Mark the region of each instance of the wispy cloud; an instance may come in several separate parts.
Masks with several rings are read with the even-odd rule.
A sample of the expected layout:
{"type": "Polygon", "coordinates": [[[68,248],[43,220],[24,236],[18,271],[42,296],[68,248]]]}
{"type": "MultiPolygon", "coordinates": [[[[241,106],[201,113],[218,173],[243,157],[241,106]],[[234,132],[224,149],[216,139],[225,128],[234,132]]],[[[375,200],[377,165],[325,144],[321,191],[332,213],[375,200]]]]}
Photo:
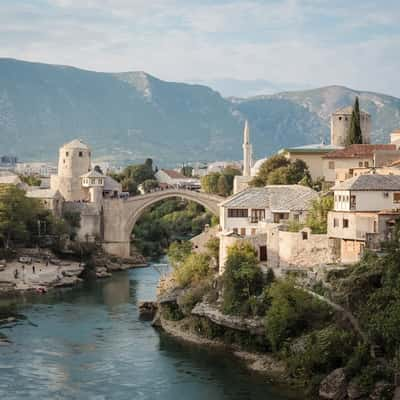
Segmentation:
{"type": "Polygon", "coordinates": [[[352,87],[386,92],[400,96],[400,81],[396,78],[400,67],[400,25],[400,4],[394,0],[369,0],[351,2],[342,0],[104,0],[2,0],[0,4],[0,56],[11,57],[61,64],[70,64],[80,67],[105,71],[144,70],[165,79],[209,81],[222,78],[231,78],[243,80],[267,80],[278,84],[290,82],[297,86],[312,86],[332,84],[343,84],[352,87]]]}

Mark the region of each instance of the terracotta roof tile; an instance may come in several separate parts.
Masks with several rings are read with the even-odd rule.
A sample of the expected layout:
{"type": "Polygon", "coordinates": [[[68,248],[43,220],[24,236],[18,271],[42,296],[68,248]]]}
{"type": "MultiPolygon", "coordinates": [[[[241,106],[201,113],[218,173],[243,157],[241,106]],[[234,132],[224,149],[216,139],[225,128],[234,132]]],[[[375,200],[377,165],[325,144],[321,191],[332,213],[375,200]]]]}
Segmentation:
{"type": "Polygon", "coordinates": [[[344,158],[356,158],[369,157],[373,157],[375,150],[396,150],[396,145],[392,144],[353,144],[343,149],[332,152],[322,157],[327,159],[344,158]]]}
{"type": "Polygon", "coordinates": [[[173,170],[165,169],[160,170],[167,174],[170,178],[175,179],[185,179],[186,177],[184,175],[177,171],[173,170]]]}

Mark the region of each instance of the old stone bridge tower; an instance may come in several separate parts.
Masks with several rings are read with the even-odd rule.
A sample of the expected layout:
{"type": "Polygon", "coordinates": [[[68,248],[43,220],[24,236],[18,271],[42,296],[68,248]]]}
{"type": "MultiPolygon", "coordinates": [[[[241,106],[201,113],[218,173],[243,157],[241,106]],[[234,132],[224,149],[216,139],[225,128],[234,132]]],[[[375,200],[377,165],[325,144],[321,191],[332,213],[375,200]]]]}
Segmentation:
{"type": "Polygon", "coordinates": [[[197,202],[216,215],[219,213],[218,204],[224,199],[218,196],[189,190],[179,189],[160,190],[148,194],[125,198],[121,198],[122,188],[120,184],[100,171],[92,168],[90,147],[80,140],[76,139],[63,145],[59,151],[59,161],[58,174],[51,177],[51,189],[55,192],[60,193],[64,201],[63,206],[63,212],[80,213],[80,227],[78,233],[79,240],[86,241],[101,241],[106,252],[117,256],[126,257],[130,256],[130,247],[131,235],[134,225],[147,208],[156,203],[165,199],[177,197],[197,202]]]}

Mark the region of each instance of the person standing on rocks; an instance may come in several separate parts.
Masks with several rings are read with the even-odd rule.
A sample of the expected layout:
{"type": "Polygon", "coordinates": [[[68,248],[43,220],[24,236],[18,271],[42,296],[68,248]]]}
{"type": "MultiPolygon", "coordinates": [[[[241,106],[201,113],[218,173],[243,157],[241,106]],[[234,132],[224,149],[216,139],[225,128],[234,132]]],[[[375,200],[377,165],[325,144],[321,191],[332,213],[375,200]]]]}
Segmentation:
{"type": "Polygon", "coordinates": [[[35,265],[33,265],[32,268],[32,273],[35,274],[35,265]]]}

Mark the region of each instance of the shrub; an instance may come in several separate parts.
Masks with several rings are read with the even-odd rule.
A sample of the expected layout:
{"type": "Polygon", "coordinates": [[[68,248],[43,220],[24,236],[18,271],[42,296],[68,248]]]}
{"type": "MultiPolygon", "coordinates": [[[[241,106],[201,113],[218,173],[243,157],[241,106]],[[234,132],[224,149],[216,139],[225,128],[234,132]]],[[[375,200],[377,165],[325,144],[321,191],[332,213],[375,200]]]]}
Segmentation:
{"type": "Polygon", "coordinates": [[[249,313],[250,305],[249,306],[250,299],[254,296],[259,296],[263,288],[263,278],[262,273],[258,265],[256,254],[254,248],[248,244],[240,244],[229,249],[223,279],[223,312],[227,314],[245,314],[249,313]]]}
{"type": "Polygon", "coordinates": [[[167,303],[162,305],[161,310],[161,316],[167,320],[173,321],[177,321],[183,319],[184,317],[183,313],[181,311],[176,303],[167,303]]]}
{"type": "Polygon", "coordinates": [[[179,298],[178,303],[181,310],[184,315],[188,316],[197,303],[201,302],[204,296],[210,288],[209,282],[205,281],[196,286],[189,289],[179,298]]]}
{"type": "Polygon", "coordinates": [[[190,241],[184,241],[180,242],[173,242],[169,247],[167,253],[170,262],[174,268],[178,268],[181,263],[189,256],[192,250],[192,245],[190,241]]]}
{"type": "Polygon", "coordinates": [[[289,281],[280,281],[272,284],[268,291],[271,303],[265,319],[266,331],[266,335],[275,351],[279,350],[284,342],[289,338],[298,336],[307,329],[313,327],[318,326],[327,321],[330,316],[330,310],[328,306],[304,291],[294,287],[293,283],[289,281]]]}
{"type": "Polygon", "coordinates": [[[203,254],[192,253],[183,260],[174,270],[173,275],[179,286],[184,287],[201,282],[202,280],[207,279],[212,277],[212,271],[210,267],[210,256],[203,254]]]}
{"type": "Polygon", "coordinates": [[[330,326],[313,332],[300,339],[302,344],[299,352],[295,350],[288,353],[287,360],[287,364],[292,375],[303,378],[307,380],[311,379],[315,374],[324,374],[329,372],[346,364],[348,358],[351,353],[354,339],[352,333],[339,329],[332,325],[330,326]]]}

